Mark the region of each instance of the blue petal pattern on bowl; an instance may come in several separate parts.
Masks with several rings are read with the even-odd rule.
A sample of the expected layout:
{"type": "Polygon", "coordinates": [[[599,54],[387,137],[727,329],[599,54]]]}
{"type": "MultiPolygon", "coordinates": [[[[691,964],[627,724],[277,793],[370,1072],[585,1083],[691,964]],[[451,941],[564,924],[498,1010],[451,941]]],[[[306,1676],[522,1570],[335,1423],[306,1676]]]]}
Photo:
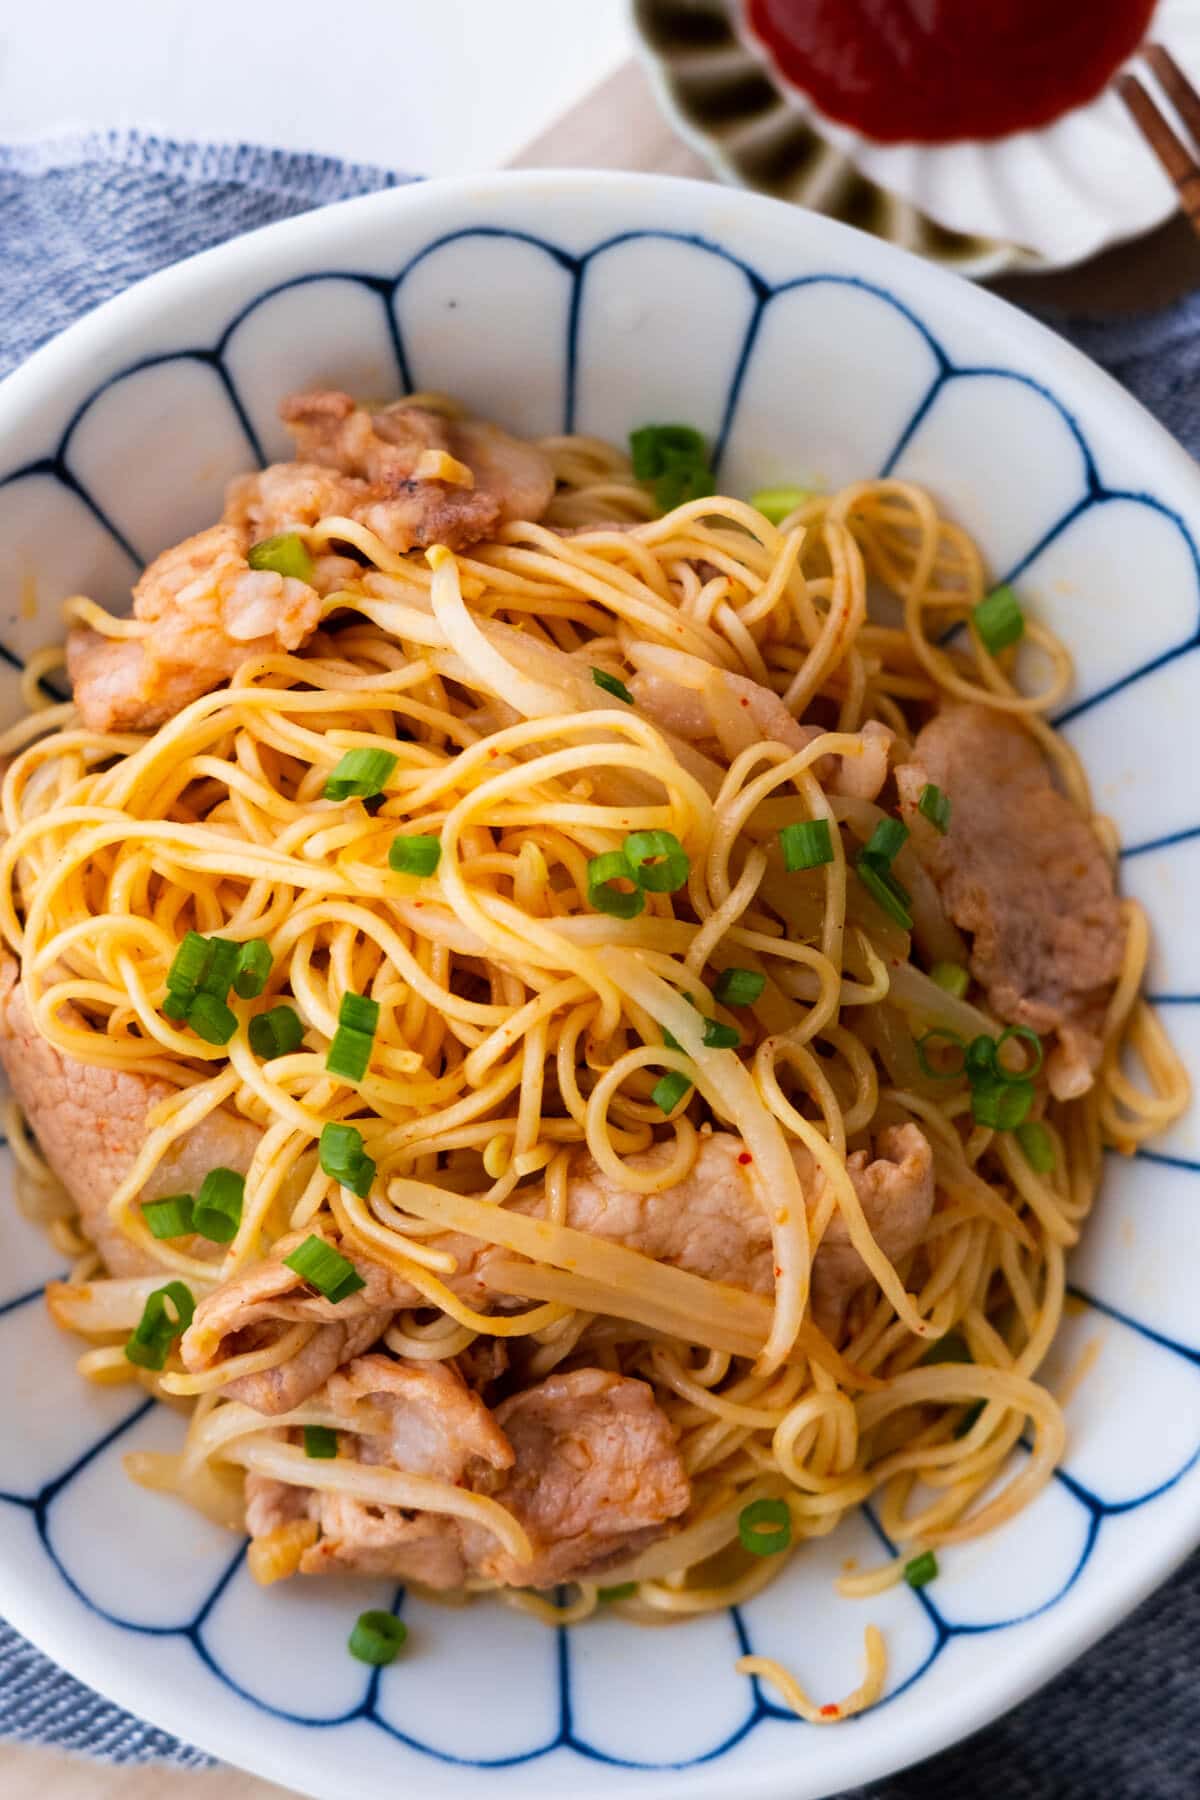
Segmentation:
{"type": "MultiPolygon", "coordinates": [[[[580,429],[617,439],[646,418],[685,416],[712,436],[724,480],[737,491],[780,479],[832,483],[885,473],[926,481],[984,543],[999,579],[1018,578],[1042,615],[1065,629],[1084,598],[1105,618],[1105,632],[1073,631],[1079,686],[1062,717],[1125,841],[1126,886],[1161,914],[1164,883],[1194,892],[1200,835],[1188,786],[1145,779],[1155,753],[1200,761],[1194,673],[1200,617],[1200,558],[1183,520],[1153,495],[1108,482],[1075,418],[1045,386],[1014,368],[962,366],[909,306],[882,288],[832,270],[773,283],[715,242],[667,231],[621,233],[580,254],[528,234],[486,226],[433,240],[391,278],[347,270],[286,281],[242,308],[214,342],[147,359],[98,387],[53,446],[0,481],[0,532],[19,583],[0,605],[0,707],[16,710],[15,672],[42,638],[23,582],[26,557],[46,595],[80,588],[118,602],[138,562],[215,515],[225,479],[286,449],[274,404],[289,387],[325,380],[383,397],[401,388],[450,388],[526,432],[580,429]],[[681,289],[719,298],[698,379],[695,345],[670,349],[681,289]],[[1118,620],[1152,539],[1156,566],[1175,574],[1142,597],[1134,639],[1124,642],[1118,620]],[[136,433],[154,439],[139,482],[116,477],[111,445],[136,433]],[[855,344],[863,332],[888,351],[869,393],[855,378],[855,344]],[[973,440],[956,417],[983,383],[993,427],[973,440]],[[1083,597],[1063,586],[1086,535],[1097,578],[1083,597]],[[832,303],[841,310],[837,346],[805,323],[832,303]],[[541,371],[514,392],[506,376],[512,364],[541,371]],[[1124,768],[1120,743],[1136,746],[1141,780],[1124,768]],[[187,434],[153,429],[186,418],[187,434]]],[[[0,1547],[51,1563],[98,1631],[154,1637],[191,1683],[200,1665],[218,1692],[277,1721],[347,1736],[378,1733],[446,1762],[488,1768],[549,1758],[564,1780],[572,1755],[634,1768],[677,1768],[730,1753],[766,1722],[796,1722],[732,1663],[746,1649],[778,1655],[804,1672],[803,1618],[820,1616],[821,1692],[852,1687],[866,1617],[888,1633],[893,1699],[951,1654],[969,1682],[979,1638],[1006,1631],[1019,1658],[1032,1623],[1121,1559],[1137,1511],[1169,1494],[1200,1460],[1200,1340],[1185,1263],[1162,1269],[1161,1242],[1190,1242],[1200,1163],[1195,1123],[1184,1121],[1158,1151],[1112,1162],[1102,1203],[1075,1261],[1076,1299],[1052,1358],[1061,1380],[1094,1341],[1095,1368],[1071,1401],[1072,1441],[1064,1467],[1027,1515],[988,1543],[990,1560],[1034,1525],[1042,1557],[1009,1557],[1000,1608],[974,1545],[946,1550],[934,1589],[895,1589],[864,1607],[831,1598],[832,1555],[816,1544],[764,1595],[670,1634],[671,1683],[660,1680],[659,1635],[632,1636],[615,1618],[552,1632],[518,1615],[503,1616],[503,1656],[526,1701],[503,1718],[471,1716],[455,1697],[485,1683],[493,1654],[452,1613],[387,1588],[290,1587],[263,1599],[223,1533],[125,1485],[121,1456],[179,1440],[180,1421],[116,1389],[79,1391],[70,1347],[36,1303],[56,1260],[30,1227],[5,1223],[12,1244],[0,1290],[0,1359],[17,1374],[0,1417],[0,1547]],[[421,1653],[385,1672],[365,1672],[342,1648],[352,1619],[368,1603],[402,1608],[421,1653]],[[1139,1390],[1150,1381],[1171,1400],[1118,1470],[1103,1454],[1104,1409],[1136,1417],[1139,1390]],[[137,1572],[128,1572],[106,1530],[120,1516],[140,1547],[137,1572]],[[258,1626],[267,1609],[280,1660],[264,1660],[258,1626]],[[454,1682],[446,1682],[438,1650],[453,1657],[454,1682]],[[1150,1219],[1141,1266],[1137,1219],[1150,1219]]],[[[1151,978],[1190,1066],[1200,1071],[1200,958],[1192,932],[1162,933],[1151,978]]],[[[841,1529],[836,1551],[867,1564],[891,1548],[869,1507],[841,1529]]]]}

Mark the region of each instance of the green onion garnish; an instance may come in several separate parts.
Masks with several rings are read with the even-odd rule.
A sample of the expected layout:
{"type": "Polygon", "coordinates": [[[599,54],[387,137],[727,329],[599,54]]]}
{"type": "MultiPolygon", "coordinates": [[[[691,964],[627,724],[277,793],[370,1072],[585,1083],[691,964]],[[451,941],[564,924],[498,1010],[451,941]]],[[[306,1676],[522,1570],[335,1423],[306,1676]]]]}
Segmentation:
{"type": "Polygon", "coordinates": [[[977,1124],[996,1130],[1014,1130],[1026,1121],[1033,1104],[1035,1095],[1032,1082],[1025,1079],[1004,1079],[984,1076],[972,1083],[972,1116],[977,1124]]]}
{"type": "Polygon", "coordinates": [[[952,1435],[956,1440],[965,1437],[977,1422],[983,1411],[986,1403],[983,1399],[977,1399],[966,1411],[955,1427],[952,1435]]]}
{"type": "Polygon", "coordinates": [[[284,1264],[332,1303],[338,1303],[365,1286],[365,1282],[348,1259],[317,1235],[310,1235],[284,1259],[284,1264]]]}
{"type": "Polygon", "coordinates": [[[963,965],[949,962],[939,962],[934,964],[930,972],[930,977],[938,987],[956,997],[961,998],[966,994],[970,979],[968,971],[963,965]]]}
{"type": "Polygon", "coordinates": [[[634,697],[627,685],[617,677],[593,665],[591,672],[595,685],[629,705],[633,704],[634,697]]]}
{"type": "Polygon", "coordinates": [[[365,1152],[361,1134],[355,1126],[331,1121],[323,1127],[319,1144],[319,1162],[324,1172],[362,1197],[368,1193],[376,1171],[376,1164],[365,1152]]]}
{"type": "Polygon", "coordinates": [[[328,1426],[304,1426],[303,1437],[305,1454],[309,1459],[326,1460],[336,1458],[338,1451],[337,1432],[328,1426]]]}
{"type": "Polygon", "coordinates": [[[1025,624],[1023,612],[1011,587],[1006,584],[997,588],[976,605],[970,619],[988,651],[994,655],[1019,641],[1024,633],[1025,624]]]}
{"type": "Polygon", "coordinates": [[[625,839],[623,851],[638,886],[650,892],[673,893],[687,882],[690,867],[689,860],[678,838],[671,832],[656,830],[630,833],[625,839]]]}
{"type": "Polygon", "coordinates": [[[188,1009],[187,1021],[193,1031],[205,1041],[215,1045],[223,1045],[229,1042],[237,1029],[237,1018],[223,1000],[210,993],[200,991],[192,1000],[188,1009]]]}
{"type": "Polygon", "coordinates": [[[905,930],[912,930],[913,922],[910,910],[911,898],[889,869],[881,869],[860,851],[855,864],[856,872],[861,883],[882,910],[905,930]]]}
{"type": "Polygon", "coordinates": [[[377,1031],[380,1014],[379,1003],[367,996],[348,991],[342,997],[339,1007],[339,1024],[372,1035],[377,1031]]]}
{"type": "Polygon", "coordinates": [[[365,799],[382,793],[398,762],[398,757],[393,753],[378,749],[358,748],[345,753],[326,780],[323,792],[326,799],[341,801],[355,797],[365,799]]]}
{"type": "Polygon", "coordinates": [[[965,1072],[972,1083],[982,1080],[993,1080],[1000,1077],[996,1067],[996,1041],[986,1034],[981,1034],[970,1041],[966,1049],[964,1060],[965,1072]]]}
{"type": "Polygon", "coordinates": [[[251,569],[268,571],[310,583],[313,575],[312,560],[301,538],[296,533],[285,533],[272,536],[251,545],[247,553],[247,560],[251,569]]]}
{"type": "Polygon", "coordinates": [[[918,799],[918,811],[944,836],[948,830],[951,814],[951,800],[936,784],[927,783],[922,789],[918,799]]]}
{"type": "Polygon", "coordinates": [[[638,916],[644,909],[645,903],[644,895],[625,852],[621,850],[608,852],[591,859],[587,867],[588,891],[587,897],[590,905],[597,911],[619,918],[628,919],[638,916]],[[613,884],[619,881],[632,883],[631,889],[622,889],[613,884]]]}
{"type": "Polygon", "coordinates": [[[972,1363],[973,1359],[970,1350],[962,1336],[957,1332],[949,1332],[941,1338],[935,1341],[920,1359],[922,1364],[926,1366],[947,1363],[972,1363]]]}
{"type": "Polygon", "coordinates": [[[708,464],[705,440],[698,431],[686,425],[647,425],[631,433],[630,442],[635,479],[654,482],[656,500],[664,511],[715,492],[715,479],[708,464]]]}
{"type": "Polygon", "coordinates": [[[813,820],[789,824],[781,828],[778,835],[785,869],[791,873],[827,864],[835,859],[828,819],[821,818],[813,820]]]}
{"type": "Polygon", "coordinates": [[[175,992],[189,995],[194,993],[208,965],[210,953],[210,941],[198,932],[189,930],[177,948],[168,971],[167,987],[175,992]]]}
{"type": "Polygon", "coordinates": [[[1053,1140],[1047,1127],[1039,1121],[1027,1120],[1016,1128],[1017,1141],[1027,1161],[1036,1173],[1043,1174],[1050,1172],[1055,1164],[1055,1153],[1053,1140]]]}
{"type": "Polygon", "coordinates": [[[1044,1060],[1044,1050],[1041,1038],[1030,1028],[1023,1026],[1010,1026],[1003,1031],[995,1044],[994,1072],[1002,1079],[1033,1080],[1042,1068],[1044,1060]],[[1031,1065],[1018,1071],[1009,1070],[1000,1059],[1000,1054],[1005,1044],[1012,1040],[1019,1040],[1032,1046],[1034,1060],[1031,1065]]]}
{"type": "Polygon", "coordinates": [[[182,1193],[146,1203],[142,1210],[143,1218],[154,1239],[170,1239],[190,1234],[193,1230],[193,1199],[190,1194],[182,1193]]]}
{"type": "Polygon", "coordinates": [[[921,1588],[937,1577],[939,1572],[936,1557],[932,1551],[926,1551],[906,1563],[903,1577],[910,1587],[917,1589],[921,1588]]]}
{"type": "Polygon", "coordinates": [[[195,1201],[193,1217],[195,1230],[213,1243],[228,1243],[234,1238],[241,1221],[244,1197],[244,1177],[227,1167],[219,1167],[210,1171],[205,1177],[195,1201]]]}
{"type": "Polygon", "coordinates": [[[163,1370],[173,1343],[191,1324],[195,1309],[194,1297],[182,1281],[173,1280],[150,1294],[145,1303],[141,1319],[125,1345],[125,1357],[136,1366],[157,1371],[163,1370]]]}
{"type": "Polygon", "coordinates": [[[195,992],[168,989],[164,998],[160,1009],[165,1016],[178,1023],[186,1023],[189,1009],[195,992]]]}
{"type": "Polygon", "coordinates": [[[909,836],[908,828],[898,819],[887,817],[877,823],[869,839],[859,853],[860,859],[864,859],[881,872],[888,872],[895,857],[909,836]]]}
{"type": "Polygon", "coordinates": [[[251,1019],[248,1030],[249,1042],[254,1054],[265,1060],[292,1053],[301,1045],[304,1030],[301,1020],[290,1006],[280,1005],[251,1019]]]}
{"type": "Polygon", "coordinates": [[[759,999],[765,986],[765,975],[758,971],[735,967],[731,967],[721,972],[714,985],[713,991],[717,1000],[722,1004],[730,1007],[752,1005],[759,999]]]}
{"type": "Polygon", "coordinates": [[[736,1028],[710,1018],[705,1021],[702,1042],[708,1048],[729,1049],[738,1047],[741,1042],[741,1034],[736,1028]]]}
{"type": "Polygon", "coordinates": [[[366,1033],[339,1025],[335,1032],[326,1059],[326,1070],[338,1078],[354,1082],[360,1082],[367,1074],[373,1045],[373,1037],[366,1033]]]}
{"type": "Polygon", "coordinates": [[[355,1624],[348,1641],[349,1652],[358,1660],[375,1667],[382,1667],[392,1663],[408,1637],[407,1628],[403,1621],[388,1613],[371,1609],[361,1614],[355,1624]]]}
{"type": "Polygon", "coordinates": [[[670,1114],[691,1091],[693,1084],[690,1079],[679,1071],[669,1071],[655,1085],[652,1092],[652,1098],[654,1102],[664,1114],[670,1114]]]}
{"type": "Polygon", "coordinates": [[[763,1556],[777,1553],[788,1548],[791,1542],[791,1517],[786,1502],[781,1499],[760,1498],[742,1509],[738,1518],[738,1532],[742,1547],[754,1555],[763,1556]]]}
{"type": "Polygon", "coordinates": [[[915,1041],[917,1057],[922,1074],[929,1080],[957,1080],[962,1077],[965,1067],[966,1047],[965,1040],[956,1032],[947,1028],[934,1028],[915,1041]],[[939,1043],[951,1044],[961,1053],[957,1066],[949,1068],[936,1067],[928,1061],[927,1047],[939,1043]]]}
{"type": "Polygon", "coordinates": [[[271,973],[272,961],[270,949],[266,940],[258,938],[247,941],[240,946],[233,978],[233,990],[242,999],[256,998],[262,994],[271,973]]]}
{"type": "Polygon", "coordinates": [[[432,875],[440,864],[441,844],[437,837],[426,834],[415,835],[398,835],[393,839],[388,852],[389,867],[396,872],[422,877],[432,875]]]}
{"type": "Polygon", "coordinates": [[[636,1581],[630,1581],[608,1587],[600,1587],[597,1591],[597,1599],[602,1605],[626,1599],[632,1596],[636,1593],[638,1585],[636,1581]]]}
{"type": "Polygon", "coordinates": [[[212,936],[207,940],[209,952],[207,964],[196,985],[196,991],[224,1002],[230,990],[238,964],[241,946],[234,940],[218,936],[212,936]]]}
{"type": "Polygon", "coordinates": [[[782,520],[811,497],[809,491],[796,487],[779,487],[760,490],[751,496],[749,503],[773,524],[779,525],[782,520]]]}

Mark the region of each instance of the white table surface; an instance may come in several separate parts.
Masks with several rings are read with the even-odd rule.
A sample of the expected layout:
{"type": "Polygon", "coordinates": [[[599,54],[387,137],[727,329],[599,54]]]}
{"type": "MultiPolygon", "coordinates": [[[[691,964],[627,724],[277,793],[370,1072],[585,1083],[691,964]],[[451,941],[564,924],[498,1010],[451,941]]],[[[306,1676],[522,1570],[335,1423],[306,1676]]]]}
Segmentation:
{"type": "Polygon", "coordinates": [[[633,43],[624,0],[333,0],[58,0],[0,0],[0,141],[18,141],[68,130],[134,126],[178,138],[254,143],[315,151],[413,172],[448,174],[503,164],[619,64],[633,43]]]}

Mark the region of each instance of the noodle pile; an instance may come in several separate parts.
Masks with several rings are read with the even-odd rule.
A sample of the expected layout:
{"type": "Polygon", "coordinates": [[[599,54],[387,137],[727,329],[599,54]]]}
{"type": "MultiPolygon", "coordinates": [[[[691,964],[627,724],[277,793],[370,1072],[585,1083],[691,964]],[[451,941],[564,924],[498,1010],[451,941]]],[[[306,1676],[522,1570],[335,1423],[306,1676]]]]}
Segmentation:
{"type": "MultiPolygon", "coordinates": [[[[488,1333],[520,1346],[530,1382],[577,1358],[647,1380],[676,1429],[695,1498],[682,1526],[605,1576],[625,1617],[662,1622],[741,1602],[780,1574],[789,1557],[745,1554],[738,1517],[755,1499],[785,1500],[793,1545],[828,1533],[869,1495],[903,1557],[842,1586],[863,1595],[897,1581],[913,1552],[975,1536],[1008,1520],[1042,1488],[1065,1447],[1061,1406],[1036,1377],[1063,1312],[1064,1258],[1091,1206],[1105,1143],[1129,1151],[1182,1109],[1185,1079],[1139,989],[1148,942],[1141,912],[1126,900],[1127,960],[1108,1013],[1100,1076],[1082,1101],[1037,1101],[1056,1154],[1045,1175],[920,1067],[913,1040],[932,1028],[997,1033],[997,1020],[938,986],[910,958],[910,935],[875,905],[846,861],[886,815],[875,803],[827,791],[816,768],[860,753],[863,722],[880,720],[906,745],[941,697],[970,698],[1027,720],[1069,795],[1091,812],[1082,769],[1045,719],[1071,680],[1064,647],[1032,620],[1022,649],[992,657],[974,629],[946,638],[986,592],[979,552],[917,487],[881,480],[806,499],[778,526],[732,497],[690,501],[661,517],[621,453],[590,439],[546,440],[560,488],[545,523],[511,526],[464,554],[396,555],[359,523],[331,517],[304,535],[310,553],[350,550],[360,565],[324,603],[325,625],[300,654],[259,657],[150,736],[94,734],[38,695],[49,652],[25,676],[31,717],[7,734],[0,917],[40,1032],[68,1054],[173,1083],[111,1216],[164,1274],[106,1278],[30,1139],[13,1130],[24,1199],[78,1261],[53,1310],[89,1340],[82,1373],[194,1402],[181,1456],[133,1459],[135,1474],[240,1525],[239,1468],[477,1518],[520,1555],[521,1527],[488,1498],[375,1466],[311,1463],[278,1428],[336,1423],[315,1398],[271,1422],[217,1391],[232,1376],[283,1361],[306,1330],[201,1375],[134,1370],[121,1349],[152,1288],[178,1277],[199,1297],[260,1259],[284,1233],[329,1227],[347,1247],[410,1281],[424,1304],[397,1317],[385,1344],[408,1359],[449,1359],[488,1333]],[[702,1279],[565,1224],[567,1158],[581,1144],[612,1178],[649,1193],[683,1177],[711,1125],[744,1138],[773,1227],[774,1299],[702,1279]],[[216,1263],[151,1237],[135,1199],[171,1143],[220,1106],[262,1127],[236,1235],[216,1263]],[[286,999],[304,1021],[302,1047],[264,1063],[239,1031],[227,1046],[209,1045],[161,1012],[169,966],[185,930],[269,942],[273,971],[262,999],[230,1001],[241,1021],[286,999]],[[696,661],[764,683],[823,734],[796,754],[719,717],[720,762],[663,733],[594,677],[642,672],[693,685],[696,661]],[[918,1251],[895,1269],[876,1245],[844,1164],[874,1130],[916,1122],[932,1145],[939,1201],[918,1251]],[[672,832],[689,857],[687,885],[620,919],[589,905],[587,864],[638,831],[672,832]],[[874,1278],[836,1349],[806,1310],[812,1256],[836,1213],[874,1278]],[[488,1268],[504,1312],[482,1314],[445,1285],[451,1260],[431,1239],[462,1231],[512,1254],[488,1268]],[[369,994],[381,1007],[370,1071],[356,1084],[325,1069],[342,994],[369,994]],[[379,810],[321,798],[330,770],[354,748],[385,749],[398,759],[379,810]],[[322,1172],[316,1143],[329,1120],[355,1123],[379,1174],[364,1198],[322,1172]],[[775,848],[781,827],[829,820],[834,861],[786,876],[775,848]],[[396,833],[439,837],[438,869],[423,879],[388,868],[396,833]],[[710,986],[731,965],[766,976],[754,1009],[717,1010],[710,986]],[[800,1143],[825,1177],[824,1202],[810,1214],[788,1146],[800,1143]],[[504,1203],[531,1178],[545,1182],[545,1219],[510,1212],[504,1203]],[[704,1023],[719,1011],[743,1036],[739,1050],[706,1047],[704,1023]],[[666,1117],[651,1092],[671,1070],[695,1084],[666,1117]],[[629,1172],[624,1159],[659,1142],[671,1153],[651,1174],[629,1172]],[[961,1342],[963,1360],[922,1360],[949,1333],[961,1342]],[[1025,1433],[1032,1449],[1013,1474],[1008,1455],[1025,1433]]],[[[755,1661],[807,1718],[843,1716],[880,1696],[886,1661],[872,1627],[865,1684],[838,1707],[817,1708],[777,1665],[755,1661]]],[[[598,1586],[582,1580],[554,1601],[518,1590],[503,1597],[554,1621],[582,1619],[598,1605],[598,1586]]],[[[906,864],[917,936],[955,942],[932,885],[906,864]]],[[[67,611],[114,635],[123,628],[79,600],[67,611]]]]}

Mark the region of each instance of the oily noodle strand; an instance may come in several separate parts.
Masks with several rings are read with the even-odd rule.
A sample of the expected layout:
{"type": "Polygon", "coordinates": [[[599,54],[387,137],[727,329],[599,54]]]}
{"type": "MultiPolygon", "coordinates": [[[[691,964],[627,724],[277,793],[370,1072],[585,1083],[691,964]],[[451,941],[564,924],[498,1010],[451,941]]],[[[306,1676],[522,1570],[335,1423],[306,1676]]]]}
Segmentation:
{"type": "MultiPolygon", "coordinates": [[[[410,1281],[422,1306],[397,1315],[386,1342],[410,1359],[454,1357],[487,1330],[522,1348],[535,1379],[577,1355],[650,1381],[678,1434],[695,1501],[681,1528],[606,1575],[626,1616],[656,1623],[722,1607],[773,1580],[789,1558],[746,1555],[738,1515],[756,1497],[786,1501],[793,1545],[824,1535],[871,1493],[892,1539],[923,1548],[969,1536],[1008,1518],[1044,1484],[1063,1446],[1062,1412],[1036,1376],[1063,1310],[1063,1256],[1090,1208],[1104,1141],[1129,1150],[1182,1109],[1187,1083],[1159,1025],[1137,996],[1146,950],[1145,921],[1129,905],[1126,964],[1109,1016],[1100,1081],[1085,1101],[1047,1107],[1055,1168],[1038,1175],[1005,1138],[960,1126],[963,1101],[925,1078],[911,1052],[915,1030],[994,1028],[910,964],[908,935],[870,900],[841,853],[827,867],[786,875],[776,849],[781,826],[821,817],[867,838],[880,809],[831,788],[831,771],[863,754],[858,728],[876,718],[907,740],[942,694],[1027,718],[1082,809],[1089,805],[1081,770],[1044,720],[1070,677],[1063,647],[1034,627],[1038,691],[1018,691],[1012,651],[992,658],[975,635],[945,640],[985,592],[979,553],[918,488],[887,480],[808,500],[778,528],[738,499],[692,501],[661,518],[620,454],[588,438],[547,440],[561,485],[549,517],[459,555],[395,556],[361,525],[329,519],[307,534],[313,555],[347,544],[325,604],[328,626],[300,654],[259,657],[147,738],[86,732],[69,706],[38,710],[3,738],[0,930],[20,959],[37,1028],[65,1053],[170,1084],[107,1222],[153,1260],[160,1277],[105,1278],[35,1146],[13,1131],[25,1204],[81,1260],[51,1298],[56,1319],[89,1340],[84,1372],[196,1400],[183,1455],[137,1458],[135,1475],[230,1520],[235,1466],[373,1501],[473,1517],[520,1559],[529,1549],[517,1521],[489,1499],[345,1459],[312,1464],[277,1429],[339,1422],[314,1401],[271,1423],[217,1392],[227,1379],[276,1366],[306,1340],[305,1326],[199,1376],[134,1372],[118,1348],[158,1279],[186,1278],[197,1296],[259,1260],[285,1232],[324,1230],[410,1281]],[[775,1295],[717,1285],[571,1227],[565,1213],[569,1156],[588,1150],[605,1173],[646,1194],[686,1177],[701,1146],[702,1100],[718,1126],[743,1138],[774,1239],[775,1295]],[[263,1128],[237,1237],[225,1248],[150,1236],[137,1197],[173,1143],[222,1105],[263,1128]],[[917,1121],[933,1144],[941,1199],[919,1252],[894,1268],[873,1237],[844,1160],[876,1128],[917,1121]],[[269,943],[273,973],[260,1000],[230,1000],[240,1027],[229,1047],[206,1044],[161,1012],[170,958],[186,929],[269,943]],[[671,832],[689,857],[687,884],[625,919],[589,903],[588,864],[634,831],[671,832]],[[814,1253],[837,1219],[878,1284],[837,1351],[806,1313],[814,1253]],[[596,681],[596,669],[622,682],[668,680],[709,697],[721,757],[705,754],[596,681]],[[800,754],[763,741],[713,671],[750,677],[829,730],[800,754]],[[347,990],[379,1002],[371,1069],[356,1086],[327,1072],[325,1055],[347,990]],[[319,1167],[315,1144],[330,1119],[357,1123],[380,1174],[365,1200],[336,1187],[319,1167]],[[329,772],[350,749],[384,750],[396,760],[378,810],[322,797],[329,772]],[[455,1294],[448,1230],[491,1246],[487,1280],[506,1308],[494,1318],[455,1294]],[[293,1006],[305,1030],[298,1049],[265,1063],[248,1048],[245,1021],[277,1003],[293,1006]],[[440,839],[437,871],[420,879],[389,868],[396,834],[440,839]],[[715,1005],[713,973],[733,965],[766,978],[754,1008],[715,1005]],[[902,625],[867,620],[867,577],[893,592],[902,625]],[[951,1331],[972,1360],[918,1366],[928,1341],[951,1331]],[[665,1117],[652,1090],[671,1071],[695,1084],[665,1117]],[[505,1206],[531,1180],[546,1194],[541,1218],[505,1206]],[[741,1033],[741,1053],[703,1042],[712,1017],[741,1033]],[[657,1141],[667,1154],[649,1175],[626,1162],[657,1141]],[[1013,1475],[1008,1452],[1028,1429],[1034,1449],[1013,1475]]],[[[886,1674],[882,1639],[869,1627],[865,1681],[846,1700],[817,1706],[777,1663],[745,1658],[806,1719],[841,1718],[879,1698],[886,1674]]],[[[916,867],[910,872],[921,930],[953,961],[965,948],[916,867]]],[[[566,1601],[505,1596],[553,1621],[586,1616],[599,1597],[584,1581],[566,1601]]],[[[865,1592],[898,1578],[899,1564],[854,1578],[865,1592]]],[[[106,630],[100,610],[78,601],[73,612],[106,630]]]]}

